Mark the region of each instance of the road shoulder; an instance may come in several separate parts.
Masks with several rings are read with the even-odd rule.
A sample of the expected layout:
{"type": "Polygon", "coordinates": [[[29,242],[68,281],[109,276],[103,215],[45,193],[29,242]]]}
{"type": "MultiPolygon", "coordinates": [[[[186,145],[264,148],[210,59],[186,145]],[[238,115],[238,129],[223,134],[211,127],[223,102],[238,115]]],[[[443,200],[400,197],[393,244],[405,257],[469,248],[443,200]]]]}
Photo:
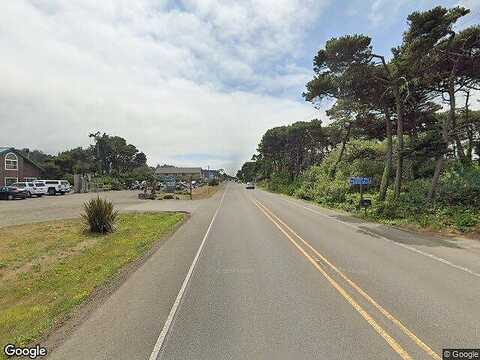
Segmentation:
{"type": "Polygon", "coordinates": [[[190,219],[154,252],[150,256],[144,263],[130,273],[128,278],[104,298],[100,304],[83,318],[80,324],[70,329],[50,355],[48,359],[103,359],[107,358],[126,359],[148,358],[152,350],[198,247],[212,217],[222,193],[221,190],[211,198],[204,201],[191,215],[190,219]]]}

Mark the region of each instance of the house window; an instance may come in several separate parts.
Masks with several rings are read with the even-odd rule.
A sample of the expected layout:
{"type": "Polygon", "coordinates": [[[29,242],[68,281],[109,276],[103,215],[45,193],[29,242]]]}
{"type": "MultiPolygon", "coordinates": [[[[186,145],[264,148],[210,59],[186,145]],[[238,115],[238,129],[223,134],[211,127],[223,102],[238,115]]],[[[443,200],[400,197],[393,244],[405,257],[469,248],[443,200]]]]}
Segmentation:
{"type": "Polygon", "coordinates": [[[5,186],[8,186],[14,183],[18,182],[18,178],[14,177],[5,177],[5,186]]]}
{"type": "Polygon", "coordinates": [[[18,158],[16,154],[12,153],[8,153],[5,157],[5,170],[18,170],[18,158]]]}

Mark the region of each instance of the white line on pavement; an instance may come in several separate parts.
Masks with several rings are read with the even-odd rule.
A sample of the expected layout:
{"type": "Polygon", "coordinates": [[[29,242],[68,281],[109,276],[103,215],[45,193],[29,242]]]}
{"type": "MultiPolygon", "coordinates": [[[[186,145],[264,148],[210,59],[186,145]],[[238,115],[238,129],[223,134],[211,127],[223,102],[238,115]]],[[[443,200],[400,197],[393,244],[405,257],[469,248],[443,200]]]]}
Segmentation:
{"type": "Polygon", "coordinates": [[[192,263],[185,278],[179,291],[165,323],[161,332],[157,340],[153,350],[148,360],[157,360],[157,358],[165,340],[166,336],[168,333],[177,310],[179,306],[189,281],[192,275],[201,253],[204,247],[207,238],[214,222],[223,202],[226,193],[228,188],[228,184],[219,203],[219,204],[214,214],[196,254],[192,263]]]}
{"type": "Polygon", "coordinates": [[[411,246],[396,242],[381,235],[372,232],[368,230],[363,228],[361,229],[354,225],[337,219],[331,216],[322,213],[306,206],[301,205],[294,201],[280,197],[285,201],[294,205],[305,209],[321,216],[337,222],[347,226],[356,230],[360,230],[370,235],[381,239],[389,242],[395,245],[429,258],[454,268],[468,273],[476,277],[480,278],[480,274],[475,272],[470,269],[453,263],[445,259],[423,251],[411,246]]]}

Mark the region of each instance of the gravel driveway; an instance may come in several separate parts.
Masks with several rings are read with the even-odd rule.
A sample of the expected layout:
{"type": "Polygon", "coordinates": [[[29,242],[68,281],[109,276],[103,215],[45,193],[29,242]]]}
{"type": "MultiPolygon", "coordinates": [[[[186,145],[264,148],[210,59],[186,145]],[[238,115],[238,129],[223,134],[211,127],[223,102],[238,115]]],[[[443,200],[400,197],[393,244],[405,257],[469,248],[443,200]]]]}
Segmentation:
{"type": "Polygon", "coordinates": [[[184,211],[191,212],[195,211],[200,203],[208,200],[138,200],[138,191],[112,191],[112,192],[77,194],[70,194],[62,196],[47,196],[40,198],[32,198],[24,200],[6,201],[0,201],[0,227],[10,225],[79,217],[82,210],[83,203],[89,199],[96,197],[98,195],[113,202],[116,209],[122,212],[133,211],[184,211]]]}

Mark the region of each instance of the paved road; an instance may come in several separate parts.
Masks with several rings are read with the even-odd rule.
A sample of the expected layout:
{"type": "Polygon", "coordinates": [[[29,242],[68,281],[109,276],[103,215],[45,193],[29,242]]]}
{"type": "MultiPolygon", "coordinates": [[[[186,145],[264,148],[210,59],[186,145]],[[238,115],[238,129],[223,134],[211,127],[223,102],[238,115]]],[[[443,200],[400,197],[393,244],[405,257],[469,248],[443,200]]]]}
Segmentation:
{"type": "Polygon", "coordinates": [[[441,359],[442,347],[480,347],[480,255],[475,243],[433,239],[353,221],[310,204],[258,190],[245,190],[241,185],[231,184],[223,194],[218,194],[195,213],[187,224],[177,233],[59,348],[53,359],[350,359],[441,359]]]}

